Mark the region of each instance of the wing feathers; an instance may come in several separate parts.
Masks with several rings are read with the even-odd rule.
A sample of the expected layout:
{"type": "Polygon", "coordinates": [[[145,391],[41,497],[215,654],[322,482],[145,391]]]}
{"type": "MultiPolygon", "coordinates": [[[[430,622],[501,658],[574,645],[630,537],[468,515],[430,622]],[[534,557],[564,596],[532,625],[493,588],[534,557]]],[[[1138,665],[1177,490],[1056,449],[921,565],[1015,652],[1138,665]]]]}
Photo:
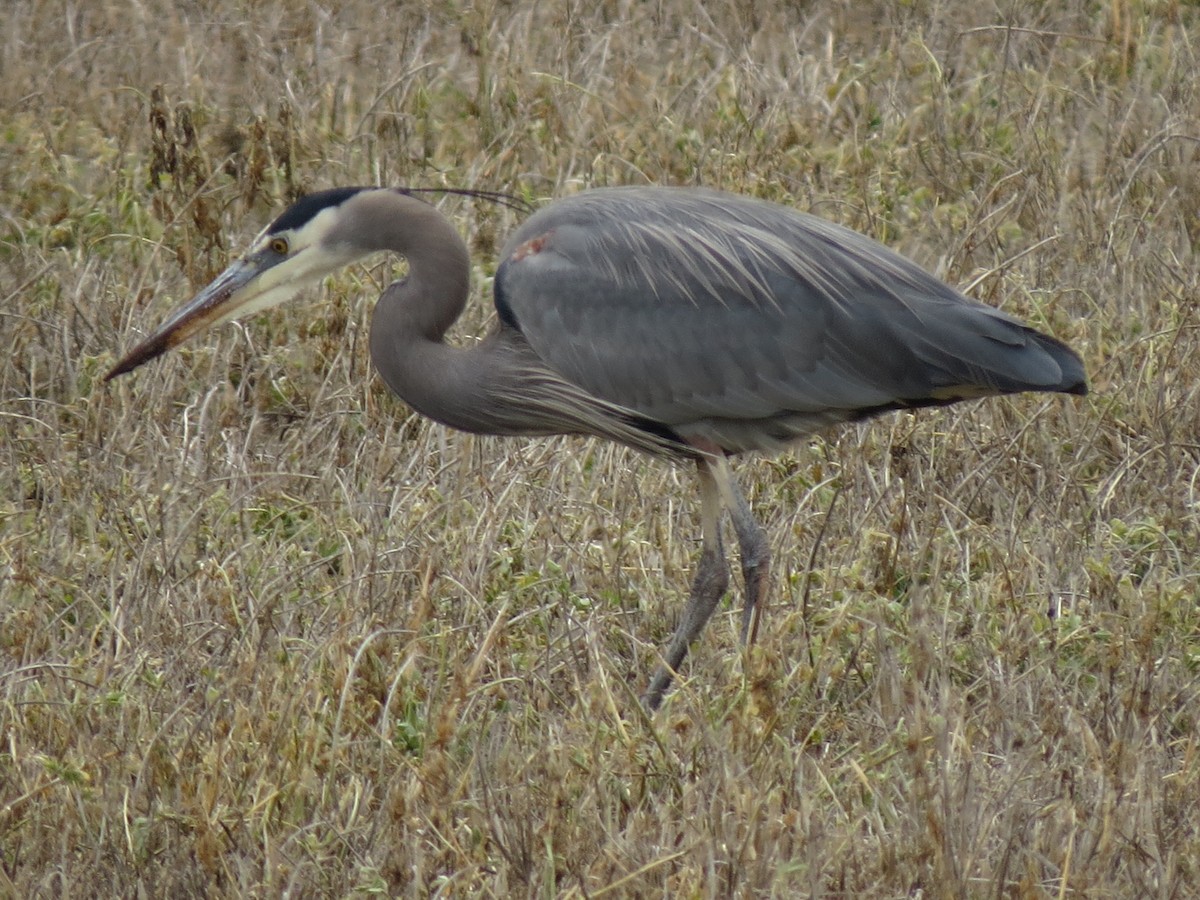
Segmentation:
{"type": "Polygon", "coordinates": [[[775,205],[714,192],[643,188],[598,190],[555,203],[533,216],[510,241],[497,276],[497,303],[505,323],[520,330],[539,359],[563,377],[605,400],[682,431],[700,433],[716,419],[743,431],[742,445],[772,445],[774,432],[795,435],[879,409],[1026,390],[1085,391],[1082,365],[1073,351],[1000,312],[973,302],[910,262],[856,232],[775,205]],[[537,251],[511,255],[535,238],[537,251]]]}

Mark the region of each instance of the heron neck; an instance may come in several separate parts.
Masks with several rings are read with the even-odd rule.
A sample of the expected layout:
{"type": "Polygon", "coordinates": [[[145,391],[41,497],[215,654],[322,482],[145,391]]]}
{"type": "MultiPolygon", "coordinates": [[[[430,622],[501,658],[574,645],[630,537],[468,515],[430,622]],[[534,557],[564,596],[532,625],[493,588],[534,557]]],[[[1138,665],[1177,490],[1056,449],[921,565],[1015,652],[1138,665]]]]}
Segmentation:
{"type": "Polygon", "coordinates": [[[391,234],[375,236],[388,242],[384,248],[402,254],[408,260],[409,276],[387,287],[374,309],[370,332],[370,348],[374,364],[389,387],[416,410],[449,426],[472,431],[480,430],[479,366],[472,362],[476,354],[446,345],[443,337],[465,307],[469,285],[469,256],[465,245],[449,222],[430,206],[402,195],[392,195],[397,208],[384,219],[391,234]]]}
{"type": "Polygon", "coordinates": [[[394,341],[398,337],[440,342],[465,306],[469,288],[470,258],[464,242],[450,222],[432,206],[408,196],[391,191],[379,191],[364,199],[379,205],[378,215],[372,218],[374,229],[367,241],[374,249],[396,252],[407,260],[409,271],[407,278],[393,284],[384,291],[375,310],[372,328],[383,327],[394,341]]]}

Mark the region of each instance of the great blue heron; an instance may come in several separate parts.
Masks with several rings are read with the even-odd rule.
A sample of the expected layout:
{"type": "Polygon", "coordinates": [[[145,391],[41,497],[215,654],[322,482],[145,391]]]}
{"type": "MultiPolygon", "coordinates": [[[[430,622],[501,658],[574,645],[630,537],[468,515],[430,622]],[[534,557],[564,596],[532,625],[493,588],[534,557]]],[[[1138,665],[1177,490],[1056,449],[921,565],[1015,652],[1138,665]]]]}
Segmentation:
{"type": "Polygon", "coordinates": [[[701,189],[626,187],[593,190],[552,203],[528,218],[502,251],[493,287],[498,322],[486,339],[465,350],[442,340],[468,300],[469,255],[456,230],[434,207],[403,189],[343,188],[314,193],[299,200],[264,230],[247,252],[117,364],[107,378],[130,371],[208,326],[278,304],[339,267],[377,251],[405,256],[409,275],[384,290],[369,329],[372,360],[388,386],[414,409],[455,429],[497,435],[586,434],[698,466],[703,547],[688,602],[643,700],[655,709],[728,586],[729,574],[720,534],[722,511],[728,509],[739,545],[746,594],[740,634],[747,640],[766,586],[771,557],[765,535],[729,472],[727,456],[747,451],[774,451],[823,427],[886,412],[1022,391],[1088,392],[1081,358],[1066,345],[993,308],[977,304],[902,257],[859,233],[773,203],[701,189]]]}

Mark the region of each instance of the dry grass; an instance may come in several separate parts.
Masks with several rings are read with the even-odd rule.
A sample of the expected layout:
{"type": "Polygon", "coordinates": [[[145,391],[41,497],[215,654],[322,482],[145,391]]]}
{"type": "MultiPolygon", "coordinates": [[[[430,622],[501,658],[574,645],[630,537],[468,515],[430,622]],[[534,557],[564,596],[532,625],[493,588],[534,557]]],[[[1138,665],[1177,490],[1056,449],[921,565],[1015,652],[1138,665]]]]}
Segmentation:
{"type": "MultiPolygon", "coordinates": [[[[423,4],[12,0],[0,39],[3,310],[0,379],[0,896],[477,896],[1188,897],[1200,894],[1200,562],[1200,289],[1198,8],[1172,0],[1040,3],[736,2],[423,4]],[[363,338],[372,300],[391,269],[357,270],[290,308],[215,334],[111,387],[98,382],[107,364],[301,189],[375,182],[507,189],[540,200],[598,183],[704,183],[781,200],[860,228],[1079,347],[1094,381],[1089,399],[1025,397],[885,419],[740,468],[778,553],[774,602],[756,649],[740,657],[733,608],[714,623],[662,713],[650,722],[634,701],[681,604],[697,539],[690,474],[590,441],[505,442],[454,435],[411,416],[370,373],[363,338]]],[[[515,224],[509,212],[447,200],[477,256],[477,298],[458,339],[482,333],[495,246],[515,224]]]]}

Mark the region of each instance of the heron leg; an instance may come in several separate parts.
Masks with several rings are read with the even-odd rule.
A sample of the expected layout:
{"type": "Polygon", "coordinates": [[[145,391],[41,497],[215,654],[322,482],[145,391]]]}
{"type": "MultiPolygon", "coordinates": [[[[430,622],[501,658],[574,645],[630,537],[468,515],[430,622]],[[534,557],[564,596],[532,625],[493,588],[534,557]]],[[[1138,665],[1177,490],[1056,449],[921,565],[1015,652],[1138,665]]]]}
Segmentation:
{"type": "Polygon", "coordinates": [[[743,644],[753,643],[756,639],[762,608],[765,602],[766,588],[770,570],[771,558],[769,543],[764,529],[754,516],[749,504],[730,472],[724,458],[717,461],[716,477],[725,505],[729,510],[738,542],[746,595],[743,611],[740,637],[743,644]]]}
{"type": "Polygon", "coordinates": [[[655,673],[644,697],[645,706],[652,711],[659,706],[675,675],[687,654],[690,644],[701,634],[729,584],[729,571],[720,534],[720,518],[722,506],[722,493],[716,468],[725,464],[723,458],[716,460],[705,458],[697,462],[701,490],[702,528],[703,550],[684,612],[664,655],[664,662],[655,673]]]}

